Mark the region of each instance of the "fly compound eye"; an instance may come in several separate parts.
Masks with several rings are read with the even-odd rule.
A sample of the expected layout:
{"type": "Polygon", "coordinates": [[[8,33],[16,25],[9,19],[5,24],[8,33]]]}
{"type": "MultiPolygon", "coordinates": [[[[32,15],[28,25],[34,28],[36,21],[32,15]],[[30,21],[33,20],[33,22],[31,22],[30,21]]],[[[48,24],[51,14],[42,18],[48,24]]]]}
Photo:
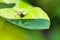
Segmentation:
{"type": "Polygon", "coordinates": [[[24,17],[24,16],[23,12],[19,11],[17,13],[20,17],[24,17]]]}

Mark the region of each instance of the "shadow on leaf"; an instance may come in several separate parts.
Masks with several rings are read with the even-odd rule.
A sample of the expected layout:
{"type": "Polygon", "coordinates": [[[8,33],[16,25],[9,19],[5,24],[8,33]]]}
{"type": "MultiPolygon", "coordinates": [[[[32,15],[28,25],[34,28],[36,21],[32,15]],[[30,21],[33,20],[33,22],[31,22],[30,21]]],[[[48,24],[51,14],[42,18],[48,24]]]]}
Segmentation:
{"type": "Polygon", "coordinates": [[[0,9],[5,8],[11,8],[15,6],[15,3],[8,4],[4,3],[0,3],[0,9]]]}

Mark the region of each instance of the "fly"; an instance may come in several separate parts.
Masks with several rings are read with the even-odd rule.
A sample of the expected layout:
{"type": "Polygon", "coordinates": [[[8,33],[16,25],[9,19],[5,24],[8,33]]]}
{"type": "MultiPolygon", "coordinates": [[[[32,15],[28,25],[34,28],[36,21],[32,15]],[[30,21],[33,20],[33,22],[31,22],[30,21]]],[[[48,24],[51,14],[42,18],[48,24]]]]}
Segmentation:
{"type": "Polygon", "coordinates": [[[25,15],[24,16],[23,12],[19,11],[17,13],[20,17],[24,17],[25,15]]]}

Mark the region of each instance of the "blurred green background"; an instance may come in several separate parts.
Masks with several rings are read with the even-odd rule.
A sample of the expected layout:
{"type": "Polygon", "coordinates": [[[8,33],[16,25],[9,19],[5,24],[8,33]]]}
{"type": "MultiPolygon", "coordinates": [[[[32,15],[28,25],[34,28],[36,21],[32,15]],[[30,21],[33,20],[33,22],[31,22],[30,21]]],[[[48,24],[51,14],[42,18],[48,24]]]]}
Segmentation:
{"type": "Polygon", "coordinates": [[[49,16],[51,21],[50,29],[46,30],[43,30],[43,32],[45,35],[47,39],[48,40],[60,40],[60,0],[30,0],[30,1],[34,6],[38,6],[42,8],[49,16]]]}

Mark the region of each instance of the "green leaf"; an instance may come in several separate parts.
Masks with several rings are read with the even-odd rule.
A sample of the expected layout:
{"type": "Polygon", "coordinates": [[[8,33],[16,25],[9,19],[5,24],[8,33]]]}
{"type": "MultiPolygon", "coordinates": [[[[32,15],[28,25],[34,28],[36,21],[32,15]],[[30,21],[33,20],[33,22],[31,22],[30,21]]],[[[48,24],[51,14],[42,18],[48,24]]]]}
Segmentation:
{"type": "Polygon", "coordinates": [[[0,9],[0,16],[4,18],[6,18],[4,19],[14,24],[19,26],[20,27],[26,28],[29,29],[49,29],[50,24],[50,20],[46,13],[40,8],[39,7],[35,7],[30,4],[28,4],[30,3],[26,1],[26,2],[22,0],[20,1],[17,3],[16,2],[16,6],[12,8],[8,8],[0,9]],[[23,17],[22,17],[19,15],[17,14],[21,13],[25,16],[23,17]]]}
{"type": "Polygon", "coordinates": [[[0,16],[4,18],[10,22],[14,24],[19,26],[20,27],[26,28],[29,29],[48,29],[50,24],[50,21],[48,17],[45,12],[40,9],[41,8],[37,9],[39,8],[35,9],[35,7],[33,10],[33,8],[30,10],[26,12],[23,13],[27,14],[22,18],[18,15],[17,16],[17,12],[15,11],[18,11],[12,8],[7,8],[5,9],[0,9],[0,16]]]}
{"type": "Polygon", "coordinates": [[[11,3],[15,3],[20,0],[0,0],[0,2],[3,2],[8,4],[11,3]]]}

